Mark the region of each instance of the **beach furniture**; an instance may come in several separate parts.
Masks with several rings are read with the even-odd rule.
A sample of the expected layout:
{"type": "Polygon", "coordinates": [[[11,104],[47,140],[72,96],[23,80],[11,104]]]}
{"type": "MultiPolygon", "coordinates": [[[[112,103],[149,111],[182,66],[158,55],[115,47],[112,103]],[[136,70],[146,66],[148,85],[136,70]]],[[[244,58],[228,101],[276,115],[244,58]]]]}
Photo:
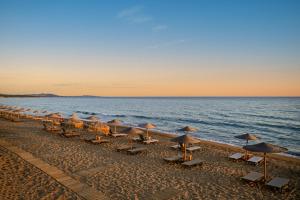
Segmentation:
{"type": "Polygon", "coordinates": [[[251,172],[241,178],[242,179],[249,182],[256,182],[261,181],[264,177],[265,176],[261,173],[255,172],[251,172]]]}
{"type": "Polygon", "coordinates": [[[167,157],[162,159],[165,160],[167,162],[178,162],[183,161],[182,158],[182,156],[175,156],[171,157],[167,157]]]}
{"type": "Polygon", "coordinates": [[[230,154],[229,159],[234,160],[236,161],[244,158],[245,154],[241,153],[235,153],[231,155],[230,154]]]}
{"type": "Polygon", "coordinates": [[[148,140],[144,140],[143,143],[146,144],[150,144],[157,143],[160,141],[156,139],[146,139],[148,140]]]}
{"type": "Polygon", "coordinates": [[[123,146],[119,146],[117,149],[117,151],[125,151],[136,148],[135,146],[127,145],[121,145],[123,146]]]}
{"type": "Polygon", "coordinates": [[[195,160],[186,161],[182,163],[183,166],[190,167],[194,166],[203,165],[203,160],[197,159],[193,159],[195,160]]]}
{"type": "Polygon", "coordinates": [[[175,145],[169,147],[176,150],[180,148],[180,145],[179,144],[177,144],[175,145]]]}
{"type": "Polygon", "coordinates": [[[190,152],[196,151],[201,149],[201,147],[199,146],[192,146],[185,149],[190,152]]]}
{"type": "Polygon", "coordinates": [[[140,147],[138,148],[136,148],[127,150],[127,154],[128,153],[132,155],[136,154],[141,153],[147,150],[146,148],[140,147]]]}
{"type": "Polygon", "coordinates": [[[263,160],[263,157],[258,156],[254,156],[247,160],[248,163],[256,165],[260,164],[263,160]]]}
{"type": "Polygon", "coordinates": [[[267,183],[266,184],[267,186],[278,189],[281,191],[286,187],[288,186],[290,180],[285,178],[276,177],[274,178],[267,183]]]}
{"type": "Polygon", "coordinates": [[[111,135],[111,136],[116,137],[124,137],[128,135],[124,133],[114,133],[112,134],[111,135]]]}
{"type": "Polygon", "coordinates": [[[109,143],[109,140],[103,139],[99,136],[96,136],[96,139],[92,140],[91,142],[94,144],[100,144],[105,143],[109,143]]]}

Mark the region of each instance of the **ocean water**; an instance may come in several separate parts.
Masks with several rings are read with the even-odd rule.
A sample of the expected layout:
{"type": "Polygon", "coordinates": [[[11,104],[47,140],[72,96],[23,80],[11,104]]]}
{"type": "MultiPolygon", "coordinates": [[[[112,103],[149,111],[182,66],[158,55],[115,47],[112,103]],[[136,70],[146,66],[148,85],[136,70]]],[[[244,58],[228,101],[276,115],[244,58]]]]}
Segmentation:
{"type": "Polygon", "coordinates": [[[166,98],[160,97],[154,98],[114,98],[92,97],[52,97],[50,98],[0,98],[0,104],[17,106],[39,110],[47,110],[53,112],[60,112],[66,116],[76,111],[80,117],[85,118],[92,114],[96,114],[103,121],[105,121],[117,118],[132,126],[142,123],[149,122],[157,125],[157,130],[172,133],[176,133],[177,129],[187,125],[195,127],[199,129],[198,131],[190,134],[202,139],[215,141],[240,146],[244,145],[245,141],[234,138],[235,135],[250,133],[259,136],[261,140],[255,141],[250,141],[250,144],[263,141],[279,145],[289,149],[288,154],[300,157],[300,98],[276,97],[240,97],[206,97],[166,98]]]}

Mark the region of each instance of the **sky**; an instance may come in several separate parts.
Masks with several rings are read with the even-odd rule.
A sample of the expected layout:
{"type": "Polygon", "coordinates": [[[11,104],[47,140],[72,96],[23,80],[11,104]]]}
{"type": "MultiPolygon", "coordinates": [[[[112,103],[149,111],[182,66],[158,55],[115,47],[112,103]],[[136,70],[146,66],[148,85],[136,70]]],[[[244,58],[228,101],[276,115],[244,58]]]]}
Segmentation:
{"type": "Polygon", "coordinates": [[[294,0],[152,0],[145,1],[131,0],[124,1],[106,0],[0,0],[0,93],[12,94],[51,93],[62,95],[136,96],[300,96],[300,1],[294,0]]]}

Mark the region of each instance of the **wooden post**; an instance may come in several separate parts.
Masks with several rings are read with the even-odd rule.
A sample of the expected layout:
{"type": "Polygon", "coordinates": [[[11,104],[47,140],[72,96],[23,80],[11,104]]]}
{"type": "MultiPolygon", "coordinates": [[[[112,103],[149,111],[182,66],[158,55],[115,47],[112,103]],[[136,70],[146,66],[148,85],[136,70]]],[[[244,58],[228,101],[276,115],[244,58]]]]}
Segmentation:
{"type": "Polygon", "coordinates": [[[268,180],[267,179],[267,166],[266,157],[266,153],[264,153],[264,181],[268,180]]]}

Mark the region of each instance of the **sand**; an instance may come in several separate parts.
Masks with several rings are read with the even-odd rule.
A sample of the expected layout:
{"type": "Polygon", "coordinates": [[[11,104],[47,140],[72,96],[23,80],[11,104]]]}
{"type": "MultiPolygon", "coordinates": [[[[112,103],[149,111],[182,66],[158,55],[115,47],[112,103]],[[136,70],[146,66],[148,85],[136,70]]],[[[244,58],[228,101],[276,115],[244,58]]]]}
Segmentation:
{"type": "MultiPolygon", "coordinates": [[[[122,152],[117,152],[116,148],[123,144],[128,144],[128,139],[107,137],[111,142],[107,144],[95,145],[86,142],[82,140],[92,134],[81,130],[81,136],[76,138],[65,138],[57,134],[50,133],[42,130],[42,125],[40,121],[23,120],[23,122],[12,122],[0,119],[0,139],[17,146],[46,162],[60,169],[72,177],[100,191],[111,199],[234,199],[300,199],[300,159],[277,156],[271,156],[268,160],[268,171],[270,176],[278,176],[291,179],[291,186],[283,193],[271,190],[261,185],[252,186],[240,180],[241,177],[251,171],[262,172],[262,166],[254,166],[241,162],[233,162],[228,160],[228,155],[241,149],[236,147],[204,141],[200,143],[202,150],[193,153],[193,158],[199,158],[205,161],[204,165],[188,169],[176,164],[169,164],[163,161],[163,157],[173,156],[178,154],[168,146],[175,144],[168,141],[171,136],[167,135],[155,134],[151,137],[161,140],[160,144],[150,145],[136,144],[147,148],[147,152],[139,155],[128,155],[122,152]]],[[[4,199],[14,199],[6,195],[12,192],[16,194],[28,195],[29,199],[38,199],[43,197],[47,200],[47,195],[54,194],[57,199],[61,194],[68,198],[76,198],[76,194],[69,192],[45,174],[37,172],[33,169],[24,171],[25,163],[15,158],[10,154],[1,152],[1,165],[1,177],[0,181],[2,188],[0,192],[0,197],[8,197],[4,199]],[[11,167],[5,167],[3,159],[10,160],[11,167]],[[7,185],[6,183],[15,178],[20,180],[7,185]],[[27,184],[20,184],[28,181],[32,187],[29,191],[27,184]],[[37,178],[35,182],[29,177],[37,178]],[[31,177],[25,173],[30,173],[31,177]]]]}

